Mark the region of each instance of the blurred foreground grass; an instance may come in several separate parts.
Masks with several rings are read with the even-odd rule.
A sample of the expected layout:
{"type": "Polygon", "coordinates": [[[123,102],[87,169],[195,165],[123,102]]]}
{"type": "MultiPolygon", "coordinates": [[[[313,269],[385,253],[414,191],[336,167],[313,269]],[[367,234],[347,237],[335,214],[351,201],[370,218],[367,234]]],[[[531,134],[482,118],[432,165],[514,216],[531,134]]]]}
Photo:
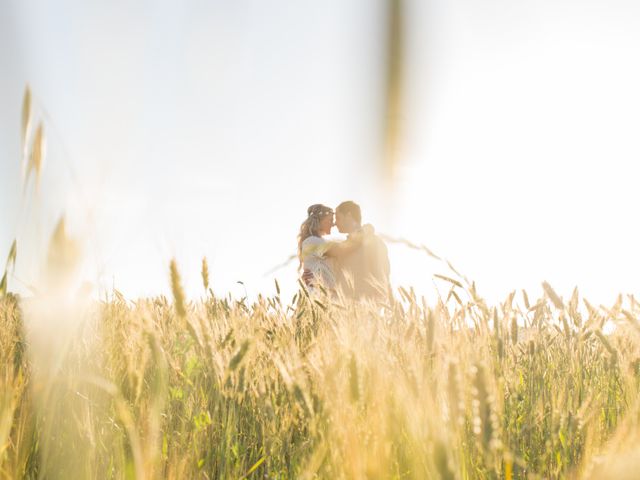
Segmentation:
{"type": "Polygon", "coordinates": [[[640,465],[638,388],[640,379],[639,306],[631,296],[608,309],[579,304],[577,293],[566,304],[551,291],[535,303],[513,295],[493,309],[472,291],[467,303],[427,306],[404,290],[400,301],[385,310],[310,298],[301,290],[288,306],[276,295],[250,303],[211,295],[195,303],[185,303],[176,289],[174,302],[162,297],[129,302],[116,293],[109,301],[87,303],[73,332],[49,330],[47,338],[32,342],[25,316],[34,300],[19,301],[10,294],[0,300],[0,475],[4,478],[599,478],[632,478],[640,465]],[[618,326],[610,336],[602,333],[605,320],[618,326]],[[62,339],[61,348],[46,349],[62,339]]]}

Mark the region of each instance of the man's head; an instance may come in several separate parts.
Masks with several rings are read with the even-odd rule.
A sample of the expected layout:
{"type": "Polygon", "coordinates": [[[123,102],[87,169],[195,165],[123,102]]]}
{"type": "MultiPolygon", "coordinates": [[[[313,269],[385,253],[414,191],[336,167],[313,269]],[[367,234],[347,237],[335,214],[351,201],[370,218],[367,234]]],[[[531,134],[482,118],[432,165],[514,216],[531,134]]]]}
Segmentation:
{"type": "Polygon", "coordinates": [[[346,201],[337,206],[335,213],[335,224],[340,233],[351,233],[361,228],[361,210],[359,205],[352,201],[346,201]]]}

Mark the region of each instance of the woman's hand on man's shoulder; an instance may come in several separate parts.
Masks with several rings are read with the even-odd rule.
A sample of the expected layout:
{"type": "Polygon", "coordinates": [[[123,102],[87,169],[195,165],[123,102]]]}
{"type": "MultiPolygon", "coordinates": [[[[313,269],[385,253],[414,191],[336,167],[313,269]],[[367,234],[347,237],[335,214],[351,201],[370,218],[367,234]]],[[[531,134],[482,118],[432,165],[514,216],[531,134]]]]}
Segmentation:
{"type": "Polygon", "coordinates": [[[375,229],[372,224],[366,223],[368,224],[363,225],[361,230],[362,230],[363,235],[367,236],[374,235],[375,233],[375,229]]]}

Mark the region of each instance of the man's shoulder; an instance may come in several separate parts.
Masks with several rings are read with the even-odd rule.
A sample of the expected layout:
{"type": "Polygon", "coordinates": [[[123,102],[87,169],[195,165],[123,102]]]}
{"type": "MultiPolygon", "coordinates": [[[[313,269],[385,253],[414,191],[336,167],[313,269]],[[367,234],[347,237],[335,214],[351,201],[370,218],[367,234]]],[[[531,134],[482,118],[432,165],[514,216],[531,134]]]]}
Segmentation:
{"type": "Polygon", "coordinates": [[[372,246],[377,249],[386,251],[387,247],[386,243],[382,237],[375,233],[370,236],[368,243],[372,246]]]}

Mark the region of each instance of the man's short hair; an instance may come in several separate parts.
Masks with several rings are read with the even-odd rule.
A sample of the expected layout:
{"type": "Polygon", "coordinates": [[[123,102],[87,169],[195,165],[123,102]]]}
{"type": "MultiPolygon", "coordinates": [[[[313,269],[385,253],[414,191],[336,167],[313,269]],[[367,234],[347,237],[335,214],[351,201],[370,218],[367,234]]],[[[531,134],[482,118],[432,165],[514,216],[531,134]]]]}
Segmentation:
{"type": "Polygon", "coordinates": [[[347,201],[340,203],[336,209],[336,212],[340,212],[344,214],[349,214],[359,225],[361,222],[361,209],[359,205],[352,201],[347,201]]]}

